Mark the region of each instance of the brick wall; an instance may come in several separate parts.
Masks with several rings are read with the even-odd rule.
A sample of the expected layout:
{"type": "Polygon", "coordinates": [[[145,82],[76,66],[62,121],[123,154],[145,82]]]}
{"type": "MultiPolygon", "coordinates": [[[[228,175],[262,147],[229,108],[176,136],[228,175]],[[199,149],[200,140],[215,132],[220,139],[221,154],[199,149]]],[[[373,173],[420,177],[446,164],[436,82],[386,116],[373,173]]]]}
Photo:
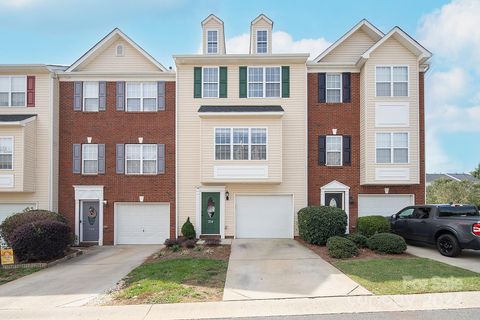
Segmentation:
{"type": "Polygon", "coordinates": [[[351,103],[330,104],[318,103],[318,79],[316,73],[308,73],[308,201],[308,205],[321,205],[320,188],[334,180],[338,181],[350,187],[350,196],[352,200],[349,206],[350,225],[351,229],[355,228],[358,212],[358,194],[384,194],[384,188],[389,187],[391,194],[415,194],[415,202],[420,205],[425,201],[425,167],[424,136],[424,109],[423,72],[419,76],[420,86],[420,151],[420,185],[393,186],[360,186],[360,73],[351,73],[351,103]],[[318,166],[318,135],[331,135],[333,127],[337,129],[337,135],[351,135],[351,165],[339,167],[318,166]]]}
{"type": "Polygon", "coordinates": [[[104,199],[109,202],[104,208],[104,244],[113,244],[114,236],[114,202],[138,202],[139,196],[143,195],[146,202],[170,202],[170,237],[175,237],[175,140],[175,82],[166,82],[166,111],[151,113],[135,113],[116,111],[115,105],[116,89],[115,82],[107,82],[107,94],[106,111],[89,113],[73,111],[73,82],[60,82],[60,142],[59,151],[59,211],[65,214],[69,219],[72,229],[74,228],[75,210],[74,190],[73,185],[104,185],[104,199]],[[115,174],[116,161],[115,144],[120,143],[138,143],[138,137],[143,137],[143,143],[165,143],[165,174],[150,176],[130,176],[115,174]],[[105,175],[91,176],[84,176],[72,173],[72,144],[77,143],[86,143],[88,137],[92,137],[92,143],[102,143],[106,145],[105,157],[106,171],[105,175]]]}

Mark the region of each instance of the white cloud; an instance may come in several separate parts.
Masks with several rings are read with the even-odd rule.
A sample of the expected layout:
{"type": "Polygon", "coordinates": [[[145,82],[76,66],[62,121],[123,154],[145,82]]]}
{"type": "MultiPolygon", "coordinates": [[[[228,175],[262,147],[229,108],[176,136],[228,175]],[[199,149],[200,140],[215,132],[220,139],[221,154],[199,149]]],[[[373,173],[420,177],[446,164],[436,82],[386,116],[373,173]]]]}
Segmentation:
{"type": "Polygon", "coordinates": [[[8,7],[13,8],[24,8],[39,4],[42,1],[40,0],[0,0],[0,6],[8,7]]]}
{"type": "Polygon", "coordinates": [[[430,105],[434,106],[438,104],[443,104],[462,97],[469,91],[469,85],[471,78],[463,68],[458,67],[454,67],[446,72],[434,72],[433,69],[431,74],[427,75],[427,92],[429,99],[428,101],[430,105]]]}

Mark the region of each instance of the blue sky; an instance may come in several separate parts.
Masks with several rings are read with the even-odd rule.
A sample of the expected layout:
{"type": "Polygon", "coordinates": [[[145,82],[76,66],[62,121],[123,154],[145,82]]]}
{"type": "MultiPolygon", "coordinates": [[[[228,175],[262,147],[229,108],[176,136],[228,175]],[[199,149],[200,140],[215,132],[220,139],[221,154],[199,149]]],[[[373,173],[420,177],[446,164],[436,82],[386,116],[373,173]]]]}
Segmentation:
{"type": "Polygon", "coordinates": [[[438,0],[420,1],[416,0],[396,1],[365,0],[361,1],[337,1],[245,0],[240,1],[222,0],[138,0],[134,1],[112,0],[0,0],[0,36],[3,40],[0,52],[0,63],[26,63],[71,64],[114,27],[118,27],[166,66],[173,65],[171,54],[192,53],[197,52],[200,46],[200,21],[213,12],[225,21],[228,52],[241,52],[245,50],[250,21],[263,12],[274,21],[274,39],[277,43],[276,52],[298,51],[311,53],[311,59],[360,20],[366,18],[385,32],[397,25],[417,39],[435,54],[426,80],[427,156],[427,171],[433,172],[446,171],[471,171],[480,161],[480,61],[480,57],[473,53],[480,52],[480,29],[478,23],[480,12],[480,1],[466,0],[442,1],[438,0]]]}

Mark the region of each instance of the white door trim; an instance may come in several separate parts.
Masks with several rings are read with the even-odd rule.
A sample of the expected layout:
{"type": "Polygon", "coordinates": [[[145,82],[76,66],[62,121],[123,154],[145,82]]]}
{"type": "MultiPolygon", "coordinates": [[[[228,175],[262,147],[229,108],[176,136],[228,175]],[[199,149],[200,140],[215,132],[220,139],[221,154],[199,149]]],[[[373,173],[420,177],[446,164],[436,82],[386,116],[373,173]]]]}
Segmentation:
{"type": "Polygon", "coordinates": [[[328,193],[342,193],[343,195],[343,203],[344,211],[346,212],[347,216],[347,225],[346,232],[348,235],[349,231],[349,225],[350,227],[349,219],[349,193],[350,187],[339,182],[335,180],[333,180],[333,181],[321,187],[321,192],[320,197],[322,206],[325,206],[325,194],[328,193]]]}
{"type": "Polygon", "coordinates": [[[82,241],[83,230],[80,227],[81,203],[83,201],[99,201],[99,238],[98,245],[103,246],[103,210],[104,205],[103,203],[104,199],[103,186],[87,185],[74,185],[75,195],[75,243],[78,244],[82,241]]]}
{"type": "MultiPolygon", "coordinates": [[[[195,228],[198,236],[202,234],[201,207],[201,202],[202,198],[201,196],[202,192],[220,192],[220,234],[222,239],[226,238],[225,237],[225,198],[226,186],[214,186],[210,187],[202,186],[196,188],[196,207],[195,228]]],[[[180,223],[182,226],[185,221],[180,221],[180,223]]],[[[179,226],[176,227],[179,228],[179,226]]]]}

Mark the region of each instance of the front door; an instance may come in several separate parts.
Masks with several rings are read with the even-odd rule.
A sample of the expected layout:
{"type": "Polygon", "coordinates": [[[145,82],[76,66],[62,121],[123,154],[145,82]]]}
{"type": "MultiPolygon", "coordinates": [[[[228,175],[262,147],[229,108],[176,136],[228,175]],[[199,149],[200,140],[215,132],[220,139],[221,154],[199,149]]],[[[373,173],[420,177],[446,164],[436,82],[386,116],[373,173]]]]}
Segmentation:
{"type": "Polygon", "coordinates": [[[99,239],[99,201],[82,201],[82,216],[81,223],[82,233],[82,237],[81,241],[90,242],[97,242],[99,239]]]}
{"type": "Polygon", "coordinates": [[[341,193],[325,193],[325,206],[338,207],[336,208],[344,209],[343,197],[343,193],[339,192],[341,193]]]}
{"type": "Polygon", "coordinates": [[[202,210],[202,234],[220,234],[220,192],[202,192],[202,202],[201,206],[202,210]]]}

